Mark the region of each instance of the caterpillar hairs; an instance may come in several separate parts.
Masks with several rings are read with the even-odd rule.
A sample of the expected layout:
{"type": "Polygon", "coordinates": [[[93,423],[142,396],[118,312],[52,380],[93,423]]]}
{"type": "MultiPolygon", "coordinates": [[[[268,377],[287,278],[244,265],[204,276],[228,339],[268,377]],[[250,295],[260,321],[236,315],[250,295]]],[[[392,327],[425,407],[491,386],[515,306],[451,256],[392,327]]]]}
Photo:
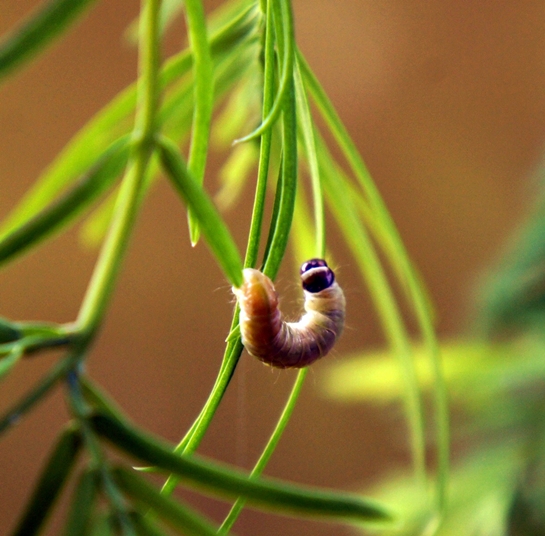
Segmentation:
{"type": "Polygon", "coordinates": [[[343,330],[345,314],[345,298],[342,290],[336,281],[334,273],[323,259],[312,259],[302,264],[300,274],[305,298],[304,305],[305,313],[298,322],[287,322],[283,320],[278,305],[278,297],[272,281],[260,271],[249,268],[243,270],[243,283],[240,288],[232,288],[241,308],[240,323],[242,341],[249,354],[274,367],[281,368],[302,368],[325,356],[332,348],[343,330]]]}

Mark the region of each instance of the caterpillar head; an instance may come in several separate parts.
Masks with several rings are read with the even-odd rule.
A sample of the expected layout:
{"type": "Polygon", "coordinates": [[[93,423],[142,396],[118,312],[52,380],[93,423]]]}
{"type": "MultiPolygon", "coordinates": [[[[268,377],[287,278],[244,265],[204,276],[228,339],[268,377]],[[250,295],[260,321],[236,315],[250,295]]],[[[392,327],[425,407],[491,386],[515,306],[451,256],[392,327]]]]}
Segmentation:
{"type": "Polygon", "coordinates": [[[303,263],[300,269],[300,273],[303,289],[308,292],[313,293],[317,293],[330,287],[335,283],[335,276],[332,270],[328,266],[325,260],[314,258],[303,263]]]}

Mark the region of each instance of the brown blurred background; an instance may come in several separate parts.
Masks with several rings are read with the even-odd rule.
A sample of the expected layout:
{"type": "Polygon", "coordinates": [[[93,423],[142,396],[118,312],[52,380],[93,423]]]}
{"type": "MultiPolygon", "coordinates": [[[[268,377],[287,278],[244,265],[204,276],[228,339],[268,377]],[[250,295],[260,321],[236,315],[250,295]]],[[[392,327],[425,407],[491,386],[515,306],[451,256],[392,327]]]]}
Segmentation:
{"type": "MultiPolygon", "coordinates": [[[[534,193],[532,185],[542,155],[545,132],[545,6],[540,0],[521,2],[460,2],[456,0],[423,1],[299,0],[294,3],[299,44],[331,96],[370,169],[434,298],[442,337],[463,331],[475,277],[495,258],[504,239],[526,209],[534,193]]],[[[203,244],[192,250],[188,243],[185,214],[169,187],[161,182],[147,199],[106,324],[89,361],[89,370],[137,423],[176,442],[199,412],[216,375],[232,308],[229,288],[203,244]]],[[[101,2],[69,35],[35,63],[0,86],[0,214],[3,218],[68,139],[99,109],[135,78],[136,52],[120,37],[137,12],[137,2],[101,2]]],[[[299,407],[266,473],[306,483],[349,489],[376,480],[387,466],[407,460],[404,432],[397,415],[385,415],[382,409],[345,407],[322,398],[318,381],[328,365],[325,361],[312,368],[299,407]]],[[[74,230],[4,270],[0,282],[0,315],[15,319],[36,319],[62,322],[74,320],[97,254],[81,248],[74,230]]],[[[250,468],[271,431],[294,377],[293,373],[273,371],[244,355],[232,386],[199,452],[250,468]]],[[[57,432],[68,416],[59,390],[0,442],[0,535],[10,532],[57,432]]],[[[349,351],[379,345],[382,340],[353,265],[343,249],[337,249],[342,281],[348,295],[348,327],[333,360],[349,351]]],[[[270,516],[246,511],[235,528],[238,535],[332,535],[349,533],[342,527],[270,516]]],[[[6,408],[50,366],[56,356],[48,355],[24,362],[0,388],[0,408],[6,408]]],[[[10,28],[37,2],[29,0],[0,1],[0,31],[10,28]]],[[[226,504],[190,495],[190,500],[219,521],[228,509],[226,504]]],[[[242,246],[248,223],[234,210],[226,215],[242,246]]],[[[281,276],[285,288],[293,292],[293,274],[288,262],[281,276]]],[[[169,34],[170,53],[185,40],[181,30],[169,34]]],[[[213,191],[218,163],[211,162],[206,180],[213,191]]],[[[50,535],[60,530],[58,514],[50,526],[50,535]]]]}

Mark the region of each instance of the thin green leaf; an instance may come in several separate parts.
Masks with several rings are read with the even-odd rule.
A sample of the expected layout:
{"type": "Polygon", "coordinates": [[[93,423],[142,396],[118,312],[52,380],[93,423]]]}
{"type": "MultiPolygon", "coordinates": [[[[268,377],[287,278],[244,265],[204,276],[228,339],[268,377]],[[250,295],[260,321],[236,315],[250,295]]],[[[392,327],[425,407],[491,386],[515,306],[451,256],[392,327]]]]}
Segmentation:
{"type": "Polygon", "coordinates": [[[69,324],[59,324],[51,322],[29,321],[25,321],[16,323],[18,328],[25,338],[30,337],[57,338],[73,335],[73,327],[69,324]]]}
{"type": "Polygon", "coordinates": [[[315,252],[314,257],[325,258],[326,243],[325,228],[325,209],[323,195],[314,129],[310,108],[298,62],[296,59],[294,69],[294,81],[298,115],[298,121],[297,125],[301,132],[303,140],[311,178],[312,194],[314,210],[315,230],[315,252]]]}
{"type": "Polygon", "coordinates": [[[175,144],[166,138],[161,138],[159,142],[160,156],[165,170],[174,187],[181,196],[188,207],[192,209],[199,222],[202,231],[210,248],[229,281],[235,286],[240,286],[242,282],[242,261],[237,247],[228,228],[210,199],[190,174],[175,144]]]}
{"type": "Polygon", "coordinates": [[[0,265],[9,261],[15,256],[19,255],[47,238],[73,220],[95,200],[109,188],[125,167],[128,158],[129,150],[128,137],[123,137],[116,142],[105,152],[97,163],[69,190],[53,203],[0,240],[0,265]]]}
{"type": "MultiPolygon", "coordinates": [[[[315,227],[303,189],[298,188],[297,192],[292,225],[292,235],[291,246],[294,253],[294,258],[298,260],[309,259],[316,257],[325,258],[323,253],[319,255],[316,254],[316,236],[315,227]]],[[[328,258],[329,264],[332,258],[328,258]]]]}
{"type": "Polygon", "coordinates": [[[433,400],[435,413],[438,466],[435,497],[439,516],[446,506],[446,493],[448,482],[450,441],[448,399],[442,371],[438,344],[433,322],[433,312],[430,307],[430,301],[421,281],[413,267],[396,227],[358,151],[326,94],[300,53],[298,59],[303,78],[332,134],[350,165],[369,204],[388,239],[389,246],[384,247],[385,253],[391,253],[394,267],[400,267],[397,271],[407,288],[410,303],[413,307],[418,324],[428,351],[429,361],[435,377],[435,386],[433,400]]]}
{"type": "MultiPolygon", "coordinates": [[[[185,0],[185,6],[187,18],[189,41],[193,57],[194,81],[194,98],[195,102],[192,131],[188,160],[188,170],[200,186],[203,184],[210,132],[210,128],[214,97],[213,78],[213,67],[207,35],[206,22],[204,10],[201,0],[185,0]]],[[[197,244],[199,235],[198,225],[190,209],[188,215],[191,241],[193,245],[197,244]]]]}
{"type": "Polygon", "coordinates": [[[122,467],[118,467],[113,469],[112,473],[119,486],[130,496],[145,508],[150,508],[169,524],[182,531],[184,535],[207,536],[215,536],[217,533],[217,528],[206,519],[189,508],[166,496],[161,494],[158,490],[141,477],[135,472],[122,467]]]}
{"type": "Polygon", "coordinates": [[[16,29],[3,37],[0,47],[0,78],[4,77],[25,62],[30,60],[37,54],[43,52],[48,44],[72,24],[88,5],[92,4],[94,0],[52,0],[46,3],[33,13],[16,29]]]}
{"type": "Polygon", "coordinates": [[[393,522],[392,514],[376,502],[353,495],[323,491],[284,483],[270,479],[250,480],[246,474],[211,462],[203,461],[197,456],[180,456],[171,452],[172,447],[158,442],[127,426],[107,416],[98,414],[91,417],[90,421],[96,432],[126,452],[148,464],[156,466],[178,475],[195,486],[213,493],[232,497],[243,496],[248,502],[257,507],[287,512],[297,515],[305,515],[373,523],[380,522],[384,523],[393,522]]]}
{"type": "MultiPolygon", "coordinates": [[[[195,451],[205,434],[222,399],[233,375],[243,348],[241,341],[239,325],[239,316],[240,310],[237,303],[234,312],[231,327],[220,370],[210,394],[201,412],[185,436],[179,443],[175,449],[176,453],[191,453],[195,451]]],[[[261,138],[257,180],[253,210],[244,264],[245,267],[255,267],[257,262],[265,203],[272,137],[272,132],[269,128],[261,138]]],[[[265,36],[263,107],[262,116],[266,117],[269,113],[273,98],[274,80],[274,40],[272,31],[267,31],[265,36]]],[[[169,494],[174,490],[179,480],[175,475],[170,475],[163,487],[162,493],[169,494]]],[[[267,28],[272,29],[272,9],[267,10],[267,28]]]]}
{"type": "Polygon", "coordinates": [[[367,285],[384,331],[399,361],[406,384],[406,411],[411,430],[411,444],[416,473],[423,484],[426,476],[425,451],[425,434],[423,404],[412,356],[412,350],[409,337],[393,293],[376,251],[365,228],[360,219],[349,192],[342,184],[324,172],[322,176],[327,194],[326,198],[349,246],[358,263],[362,275],[367,285]]]}
{"type": "Polygon", "coordinates": [[[49,348],[53,348],[68,345],[75,341],[77,335],[69,325],[65,326],[51,323],[27,322],[16,323],[19,330],[20,338],[9,342],[0,343],[0,355],[8,354],[14,351],[21,351],[27,355],[34,352],[49,348]]]}
{"type": "Polygon", "coordinates": [[[240,326],[238,324],[235,328],[230,331],[225,341],[226,342],[228,343],[236,340],[240,338],[241,336],[240,326]]]}
{"type": "Polygon", "coordinates": [[[79,432],[73,428],[67,428],[60,436],[55,447],[48,460],[22,516],[14,532],[14,536],[31,536],[38,533],[43,525],[75,462],[82,443],[79,432]]]}
{"type": "Polygon", "coordinates": [[[92,516],[98,489],[98,473],[96,469],[88,468],[81,475],[74,491],[66,525],[64,531],[64,536],[87,536],[89,527],[92,516]]]}

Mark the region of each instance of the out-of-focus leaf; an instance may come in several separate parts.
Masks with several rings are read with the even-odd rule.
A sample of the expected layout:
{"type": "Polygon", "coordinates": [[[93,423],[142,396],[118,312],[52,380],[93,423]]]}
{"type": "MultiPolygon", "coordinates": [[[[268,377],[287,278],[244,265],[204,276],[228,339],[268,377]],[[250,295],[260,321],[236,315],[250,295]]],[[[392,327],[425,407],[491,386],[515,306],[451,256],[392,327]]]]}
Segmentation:
{"type": "Polygon", "coordinates": [[[232,92],[223,108],[215,118],[212,126],[211,139],[212,143],[219,148],[224,149],[232,146],[233,141],[242,131],[249,121],[255,120],[259,113],[262,97],[259,86],[257,85],[255,76],[251,73],[241,81],[233,92],[232,92]]]}
{"type": "Polygon", "coordinates": [[[0,78],[4,77],[26,61],[30,60],[35,55],[45,50],[47,45],[66,29],[83,11],[93,0],[52,0],[45,2],[34,12],[16,29],[3,37],[0,46],[0,78]]]}
{"type": "MultiPolygon", "coordinates": [[[[431,532],[437,536],[506,536],[507,511],[513,495],[513,490],[519,480],[521,471],[524,466],[524,446],[518,441],[504,441],[502,445],[494,445],[482,448],[454,464],[449,490],[449,507],[436,532],[431,532]]],[[[413,536],[417,534],[430,534],[425,529],[437,522],[430,511],[427,496],[417,489],[409,478],[393,474],[370,491],[393,506],[400,512],[400,525],[394,530],[386,529],[380,533],[385,536],[413,536]]]]}
{"type": "Polygon", "coordinates": [[[155,488],[135,472],[122,467],[119,467],[113,470],[114,477],[121,488],[144,508],[150,508],[162,518],[174,527],[182,531],[182,534],[201,536],[215,536],[218,528],[213,525],[205,518],[197,514],[189,508],[162,494],[155,488]]]}
{"type": "MultiPolygon", "coordinates": [[[[545,361],[542,357],[545,350],[545,341],[540,338],[525,337],[515,341],[500,343],[490,343],[480,340],[455,340],[441,344],[441,352],[445,376],[452,402],[478,408],[485,401],[502,400],[497,398],[540,380],[545,382],[545,361]]],[[[402,396],[403,386],[401,374],[396,363],[388,351],[380,351],[356,354],[328,368],[323,377],[323,388],[329,396],[346,401],[370,401],[389,402],[398,400],[402,396]]],[[[414,354],[419,380],[423,389],[429,390],[433,387],[432,375],[426,360],[425,349],[420,345],[414,345],[414,354]]]]}
{"type": "Polygon", "coordinates": [[[99,246],[106,235],[107,231],[109,227],[117,198],[119,192],[119,188],[113,188],[112,191],[106,198],[86,219],[82,224],[79,236],[81,245],[85,248],[93,249],[99,246]]]}
{"type": "MultiPolygon", "coordinates": [[[[539,204],[528,219],[514,235],[501,261],[484,282],[480,295],[479,311],[481,320],[487,332],[500,333],[518,330],[531,329],[542,330],[545,325],[545,202],[541,198],[539,204]]],[[[545,196],[545,191],[541,191],[541,197],[545,196]]]]}
{"type": "MultiPolygon", "coordinates": [[[[207,37],[207,25],[203,5],[200,0],[185,0],[185,8],[189,39],[193,60],[194,82],[193,88],[195,104],[193,114],[189,152],[187,163],[190,173],[199,184],[203,184],[205,167],[208,151],[211,121],[214,101],[213,72],[213,67],[210,49],[207,37]]],[[[194,246],[198,242],[199,234],[198,222],[189,208],[188,218],[191,241],[194,246]]]]}
{"type": "Polygon", "coordinates": [[[90,520],[92,516],[98,489],[98,474],[96,470],[87,468],[82,474],[77,484],[73,495],[67,522],[64,531],[64,536],[86,536],[88,532],[90,520]]]}
{"type": "Polygon", "coordinates": [[[100,511],[96,512],[92,519],[91,524],[91,528],[89,532],[90,536],[118,536],[118,532],[114,528],[114,524],[110,514],[107,512],[100,511]]]}
{"type": "Polygon", "coordinates": [[[64,193],[61,197],[28,220],[21,222],[21,226],[14,229],[0,240],[0,264],[7,262],[13,257],[22,253],[48,237],[74,219],[98,197],[107,190],[125,167],[129,153],[128,137],[123,137],[114,143],[99,160],[71,189],[64,193]]]}
{"type": "Polygon", "coordinates": [[[22,332],[19,327],[15,324],[4,318],[0,317],[0,344],[11,342],[20,339],[22,335],[22,332]]]}
{"type": "MultiPolygon", "coordinates": [[[[132,116],[136,103],[136,84],[132,84],[124,90],[90,120],[72,139],[58,156],[39,178],[23,199],[0,225],[0,237],[4,236],[38,213],[68,184],[91,167],[101,153],[105,151],[110,144],[123,135],[129,133],[133,126],[132,116]]],[[[257,13],[255,6],[246,6],[243,2],[243,8],[237,6],[235,16],[215,31],[211,38],[210,47],[214,59],[226,56],[229,51],[238,50],[245,41],[251,42],[256,29],[257,13]]],[[[166,61],[160,77],[161,88],[165,88],[190,71],[192,59],[189,49],[166,61]]]]}
{"type": "Polygon", "coordinates": [[[245,497],[248,503],[256,507],[288,512],[294,515],[305,515],[374,524],[379,523],[390,523],[394,520],[392,514],[383,506],[372,500],[345,493],[324,491],[292,484],[288,484],[267,478],[249,479],[248,475],[213,462],[204,461],[195,455],[189,456],[172,454],[172,448],[146,436],[106,415],[97,414],[92,417],[90,422],[98,433],[126,452],[151,465],[159,467],[178,476],[204,490],[229,497],[245,497]]]}
{"type": "Polygon", "coordinates": [[[162,530],[146,515],[139,512],[131,512],[130,519],[136,531],[138,536],[167,536],[167,533],[162,530]]]}
{"type": "Polygon", "coordinates": [[[219,175],[221,182],[221,188],[215,196],[215,200],[220,210],[225,210],[231,207],[240,196],[241,192],[249,177],[250,173],[255,167],[258,156],[258,152],[253,144],[243,144],[234,147],[228,159],[221,169],[219,175]]]}
{"type": "Polygon", "coordinates": [[[13,536],[31,536],[39,532],[67,478],[75,462],[81,446],[81,438],[79,432],[73,428],[69,428],[61,434],[52,453],[49,458],[31,497],[19,522],[13,536]]]}
{"type": "Polygon", "coordinates": [[[294,69],[294,81],[298,114],[298,121],[297,125],[305,150],[311,182],[315,228],[315,253],[311,256],[322,258],[325,256],[326,241],[325,230],[325,212],[324,199],[317,148],[315,133],[312,116],[304,82],[302,78],[298,62],[299,61],[295,60],[294,69]]]}
{"type": "MultiPolygon", "coordinates": [[[[298,262],[304,259],[309,259],[316,256],[316,249],[315,230],[307,202],[304,196],[304,193],[300,187],[297,192],[294,213],[292,228],[292,236],[291,245],[295,253],[294,257],[298,262]]],[[[331,255],[327,255],[327,261],[330,266],[334,266],[331,255]]]]}

